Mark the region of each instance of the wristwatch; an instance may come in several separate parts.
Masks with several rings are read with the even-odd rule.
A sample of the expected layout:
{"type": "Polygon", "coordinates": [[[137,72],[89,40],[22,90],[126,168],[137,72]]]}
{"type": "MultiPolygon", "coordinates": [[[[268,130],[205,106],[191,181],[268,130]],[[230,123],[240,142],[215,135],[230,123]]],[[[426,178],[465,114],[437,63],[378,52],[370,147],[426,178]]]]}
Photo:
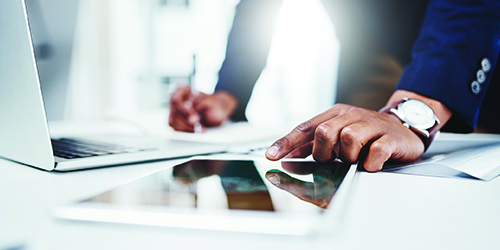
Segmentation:
{"type": "Polygon", "coordinates": [[[383,113],[392,114],[401,120],[406,127],[410,129],[418,135],[422,140],[424,142],[425,150],[427,150],[435,136],[438,133],[440,121],[436,116],[433,111],[428,105],[423,102],[413,99],[405,98],[399,102],[394,103],[383,108],[378,112],[383,113]]]}

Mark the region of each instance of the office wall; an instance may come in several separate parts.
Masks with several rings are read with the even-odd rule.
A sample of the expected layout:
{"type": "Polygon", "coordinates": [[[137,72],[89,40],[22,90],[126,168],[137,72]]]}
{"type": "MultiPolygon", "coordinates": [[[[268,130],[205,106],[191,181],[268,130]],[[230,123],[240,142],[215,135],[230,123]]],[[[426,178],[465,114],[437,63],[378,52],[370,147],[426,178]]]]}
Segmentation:
{"type": "MultiPolygon", "coordinates": [[[[79,9],[71,75],[70,93],[68,100],[67,117],[78,120],[119,118],[132,119],[142,113],[161,114],[167,109],[169,95],[178,85],[191,83],[200,91],[211,93],[217,81],[217,74],[224,57],[226,42],[238,0],[197,0],[183,1],[161,0],[82,0],[79,9]],[[191,77],[195,66],[196,74],[191,77]]],[[[246,114],[251,121],[257,123],[272,121],[274,125],[294,124],[324,110],[332,105],[335,94],[335,83],[338,46],[332,27],[318,0],[305,1],[299,0],[284,0],[266,69],[257,84],[246,114]],[[270,110],[269,105],[280,111],[278,115],[270,110]]]]}
{"type": "Polygon", "coordinates": [[[106,111],[109,107],[110,91],[110,67],[111,65],[109,51],[110,46],[109,21],[109,0],[80,0],[76,19],[75,34],[72,59],[70,65],[69,84],[68,93],[66,101],[66,109],[65,120],[98,120],[106,117],[106,111]]]}

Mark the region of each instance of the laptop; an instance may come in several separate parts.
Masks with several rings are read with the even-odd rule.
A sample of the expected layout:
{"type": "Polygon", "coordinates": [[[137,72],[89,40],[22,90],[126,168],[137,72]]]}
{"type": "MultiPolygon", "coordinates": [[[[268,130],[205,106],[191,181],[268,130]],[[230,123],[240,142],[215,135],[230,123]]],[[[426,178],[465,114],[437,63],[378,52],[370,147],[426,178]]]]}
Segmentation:
{"type": "Polygon", "coordinates": [[[25,1],[21,0],[0,0],[0,105],[2,112],[0,116],[0,157],[26,165],[50,171],[68,171],[149,161],[193,156],[194,155],[223,152],[227,149],[226,145],[171,140],[162,138],[150,138],[135,136],[114,135],[85,138],[50,138],[46,114],[40,87],[40,82],[25,1]]]}

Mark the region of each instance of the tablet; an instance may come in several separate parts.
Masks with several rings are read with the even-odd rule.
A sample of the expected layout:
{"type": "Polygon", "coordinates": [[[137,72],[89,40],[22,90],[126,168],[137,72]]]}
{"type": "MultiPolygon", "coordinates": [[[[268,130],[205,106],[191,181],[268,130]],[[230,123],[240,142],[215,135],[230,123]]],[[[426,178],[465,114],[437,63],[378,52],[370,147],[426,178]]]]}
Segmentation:
{"type": "Polygon", "coordinates": [[[273,162],[265,160],[232,160],[194,159],[185,163],[169,168],[88,199],[66,206],[55,208],[52,212],[55,217],[70,220],[117,223],[166,227],[268,234],[291,235],[306,235],[335,232],[340,227],[350,189],[356,170],[354,166],[338,162],[324,163],[296,160],[273,162]]]}

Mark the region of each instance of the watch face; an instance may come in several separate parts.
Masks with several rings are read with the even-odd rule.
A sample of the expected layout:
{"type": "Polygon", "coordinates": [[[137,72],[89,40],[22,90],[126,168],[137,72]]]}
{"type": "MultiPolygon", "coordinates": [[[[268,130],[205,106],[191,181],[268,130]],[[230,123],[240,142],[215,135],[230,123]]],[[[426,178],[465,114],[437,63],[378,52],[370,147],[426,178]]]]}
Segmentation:
{"type": "Polygon", "coordinates": [[[424,103],[420,101],[416,100],[408,100],[408,101],[401,103],[399,109],[404,115],[404,120],[410,125],[416,128],[423,129],[428,129],[432,127],[436,122],[435,118],[434,113],[431,108],[424,103]]]}

